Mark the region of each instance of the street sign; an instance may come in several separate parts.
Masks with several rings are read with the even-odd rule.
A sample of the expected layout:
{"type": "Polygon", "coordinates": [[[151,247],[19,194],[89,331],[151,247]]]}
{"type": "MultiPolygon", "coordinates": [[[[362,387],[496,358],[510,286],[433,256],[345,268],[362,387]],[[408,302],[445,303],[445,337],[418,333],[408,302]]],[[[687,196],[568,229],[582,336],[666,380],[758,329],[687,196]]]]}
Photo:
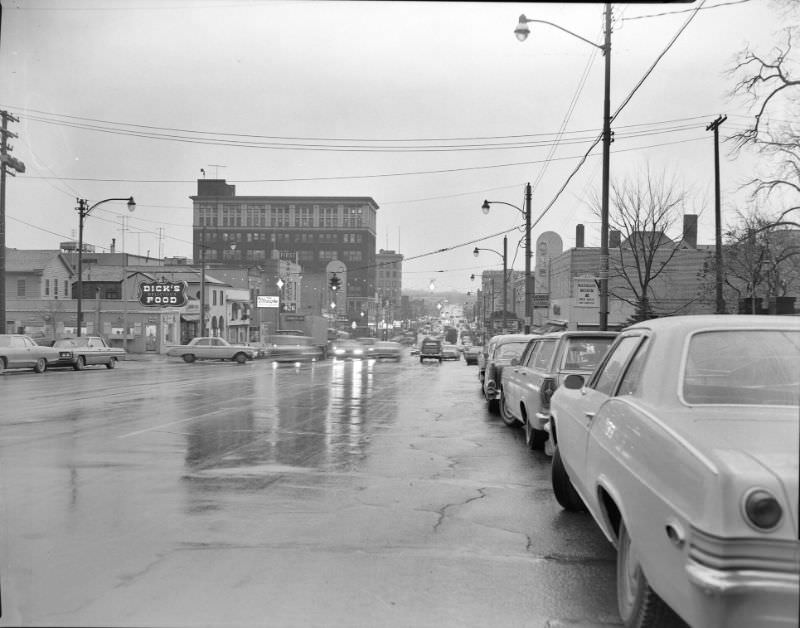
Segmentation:
{"type": "Polygon", "coordinates": [[[583,278],[574,278],[575,307],[599,307],[599,292],[596,280],[592,277],[587,277],[583,278]]]}
{"type": "Polygon", "coordinates": [[[176,307],[182,307],[186,305],[187,301],[186,291],[188,287],[185,281],[172,282],[156,281],[151,282],[142,282],[138,284],[138,299],[141,305],[152,307],[163,307],[167,306],[176,307]]]}
{"type": "Polygon", "coordinates": [[[259,295],[257,297],[257,307],[262,308],[278,308],[280,299],[279,296],[259,295]]]}

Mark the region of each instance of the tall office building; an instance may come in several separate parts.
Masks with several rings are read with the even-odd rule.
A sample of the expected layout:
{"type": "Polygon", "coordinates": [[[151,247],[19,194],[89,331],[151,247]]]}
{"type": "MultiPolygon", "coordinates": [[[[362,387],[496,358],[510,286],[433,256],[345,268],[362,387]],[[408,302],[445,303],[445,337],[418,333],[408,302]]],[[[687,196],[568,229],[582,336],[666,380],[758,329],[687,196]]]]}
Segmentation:
{"type": "Polygon", "coordinates": [[[362,320],[361,312],[375,313],[376,277],[376,219],[378,204],[370,197],[304,196],[237,196],[235,187],[222,179],[198,179],[197,195],[190,197],[193,202],[193,247],[195,260],[203,259],[211,265],[218,262],[244,266],[259,266],[270,260],[286,260],[300,265],[302,276],[297,312],[301,314],[335,313],[340,322],[362,320]],[[341,282],[341,290],[330,291],[330,278],[334,272],[341,282]]]}

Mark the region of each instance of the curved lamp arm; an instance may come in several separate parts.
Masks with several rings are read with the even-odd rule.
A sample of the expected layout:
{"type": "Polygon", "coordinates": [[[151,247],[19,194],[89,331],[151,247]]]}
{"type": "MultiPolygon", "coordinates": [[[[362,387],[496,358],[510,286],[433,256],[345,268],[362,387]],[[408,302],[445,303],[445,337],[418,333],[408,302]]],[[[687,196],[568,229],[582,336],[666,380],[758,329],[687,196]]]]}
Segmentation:
{"type": "Polygon", "coordinates": [[[530,30],[526,24],[533,23],[540,23],[548,25],[558,29],[571,35],[605,52],[605,46],[601,44],[596,43],[552,22],[536,19],[529,19],[524,14],[520,15],[518,24],[514,32],[519,41],[524,41],[530,33],[530,30]]]}

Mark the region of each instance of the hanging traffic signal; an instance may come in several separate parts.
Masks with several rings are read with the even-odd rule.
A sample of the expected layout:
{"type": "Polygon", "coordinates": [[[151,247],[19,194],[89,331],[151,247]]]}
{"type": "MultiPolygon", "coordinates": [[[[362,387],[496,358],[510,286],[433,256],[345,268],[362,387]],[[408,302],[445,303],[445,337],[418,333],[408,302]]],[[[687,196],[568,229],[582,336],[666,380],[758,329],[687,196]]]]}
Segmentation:
{"type": "Polygon", "coordinates": [[[333,273],[329,281],[330,289],[335,291],[339,289],[341,285],[341,281],[339,277],[334,273],[333,273]]]}

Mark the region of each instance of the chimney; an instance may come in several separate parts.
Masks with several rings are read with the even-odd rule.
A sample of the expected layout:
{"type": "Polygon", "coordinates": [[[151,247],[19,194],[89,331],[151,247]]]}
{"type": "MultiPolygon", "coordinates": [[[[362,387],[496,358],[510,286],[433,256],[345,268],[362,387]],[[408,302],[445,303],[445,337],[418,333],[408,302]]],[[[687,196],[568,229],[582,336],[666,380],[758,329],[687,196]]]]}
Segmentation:
{"type": "Polygon", "coordinates": [[[694,214],[685,214],[683,218],[683,243],[691,248],[697,248],[697,227],[698,215],[694,214]]]}
{"type": "Polygon", "coordinates": [[[616,230],[610,230],[608,240],[608,248],[619,248],[621,241],[621,235],[620,231],[616,230]]]}
{"type": "Polygon", "coordinates": [[[113,254],[115,253],[115,246],[116,238],[112,238],[112,240],[110,248],[110,253],[113,254]]]}
{"type": "Polygon", "coordinates": [[[576,248],[584,248],[584,225],[579,223],[576,227],[576,248]]]}

